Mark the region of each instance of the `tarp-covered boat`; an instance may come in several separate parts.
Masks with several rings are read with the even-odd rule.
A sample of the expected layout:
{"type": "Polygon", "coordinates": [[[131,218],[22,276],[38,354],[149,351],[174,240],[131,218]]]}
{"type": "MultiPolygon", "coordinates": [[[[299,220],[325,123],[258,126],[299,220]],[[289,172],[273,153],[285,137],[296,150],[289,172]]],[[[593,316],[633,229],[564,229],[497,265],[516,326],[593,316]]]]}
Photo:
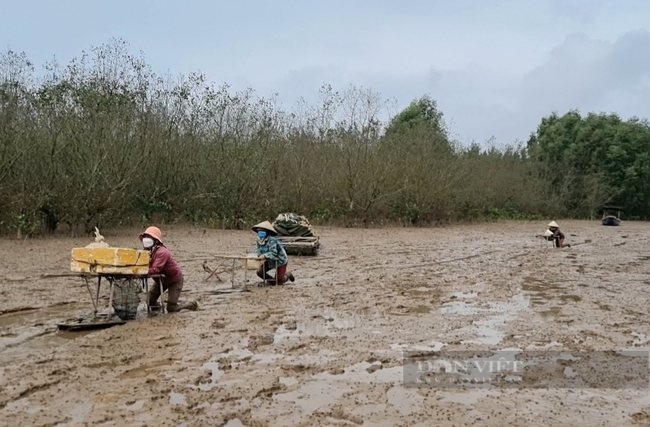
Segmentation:
{"type": "Polygon", "coordinates": [[[306,217],[295,213],[281,213],[276,219],[273,224],[278,234],[278,239],[283,245],[288,255],[317,255],[320,244],[319,239],[306,217]]]}
{"type": "Polygon", "coordinates": [[[608,206],[603,206],[602,208],[603,212],[603,216],[601,220],[602,225],[607,226],[618,226],[621,224],[620,215],[622,209],[618,207],[608,206]]]}

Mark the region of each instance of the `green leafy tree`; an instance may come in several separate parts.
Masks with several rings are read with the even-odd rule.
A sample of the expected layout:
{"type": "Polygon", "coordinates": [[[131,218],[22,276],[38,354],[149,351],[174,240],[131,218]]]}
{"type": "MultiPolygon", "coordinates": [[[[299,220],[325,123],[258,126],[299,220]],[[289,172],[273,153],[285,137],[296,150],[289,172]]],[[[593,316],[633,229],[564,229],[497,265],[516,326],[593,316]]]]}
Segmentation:
{"type": "Polygon", "coordinates": [[[549,183],[553,195],[564,207],[567,215],[590,216],[603,203],[622,205],[629,216],[643,218],[650,217],[650,128],[647,122],[635,118],[625,121],[615,114],[602,114],[590,113],[583,117],[576,111],[571,111],[562,116],[555,114],[543,118],[537,130],[528,140],[528,152],[538,163],[540,175],[549,183]]]}
{"type": "Polygon", "coordinates": [[[412,101],[411,104],[394,117],[391,120],[386,130],[386,136],[403,135],[413,131],[425,129],[446,138],[447,134],[443,113],[438,110],[437,102],[430,97],[426,95],[418,99],[412,101]]]}

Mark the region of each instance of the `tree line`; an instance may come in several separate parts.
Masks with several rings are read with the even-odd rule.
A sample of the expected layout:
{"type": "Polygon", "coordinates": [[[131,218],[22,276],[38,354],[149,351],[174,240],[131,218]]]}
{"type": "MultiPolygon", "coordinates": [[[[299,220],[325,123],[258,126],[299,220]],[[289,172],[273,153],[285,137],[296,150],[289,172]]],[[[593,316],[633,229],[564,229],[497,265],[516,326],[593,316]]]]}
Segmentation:
{"type": "Polygon", "coordinates": [[[312,222],[359,226],[392,222],[414,225],[492,218],[589,217],[605,202],[621,203],[634,218],[649,217],[650,129],[647,122],[635,119],[624,121],[614,115],[552,115],[543,119],[527,143],[484,148],[476,144],[466,147],[453,140],[435,101],[426,95],[386,121],[381,118],[389,103],[373,90],[353,87],[339,93],[327,84],[320,88],[320,102],[313,106],[301,100],[291,111],[278,105],[275,99],[260,97],[251,89],[235,92],[227,85],[216,86],[199,73],[176,77],[156,74],[141,56],[133,55],[124,40],[112,40],[83,54],[64,66],[55,62],[45,64],[45,73],[38,77],[28,55],[10,50],[0,54],[0,231],[25,236],[62,230],[85,233],[95,226],[123,226],[154,222],[188,222],[211,227],[242,228],[262,219],[273,219],[278,213],[289,211],[306,215],[312,222]]]}

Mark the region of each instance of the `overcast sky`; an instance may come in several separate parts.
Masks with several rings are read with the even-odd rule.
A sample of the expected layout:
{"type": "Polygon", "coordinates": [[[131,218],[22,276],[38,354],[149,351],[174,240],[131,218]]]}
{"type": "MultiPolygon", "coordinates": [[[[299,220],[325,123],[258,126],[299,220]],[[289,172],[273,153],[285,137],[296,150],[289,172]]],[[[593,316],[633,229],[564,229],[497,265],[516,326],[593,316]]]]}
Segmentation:
{"type": "Polygon", "coordinates": [[[576,108],[582,111],[614,111],[626,118],[631,116],[650,117],[650,0],[247,0],[231,1],[209,0],[0,0],[0,47],[25,52],[38,66],[55,57],[64,64],[88,48],[107,42],[111,37],[126,39],[134,53],[142,50],[148,63],[159,73],[185,74],[200,70],[216,83],[229,83],[238,90],[249,86],[264,96],[276,92],[289,109],[299,96],[315,103],[320,85],[326,82],[343,91],[351,84],[373,89],[403,108],[413,99],[427,93],[437,100],[455,136],[462,141],[483,143],[493,136],[499,144],[526,139],[544,115],[576,108]]]}

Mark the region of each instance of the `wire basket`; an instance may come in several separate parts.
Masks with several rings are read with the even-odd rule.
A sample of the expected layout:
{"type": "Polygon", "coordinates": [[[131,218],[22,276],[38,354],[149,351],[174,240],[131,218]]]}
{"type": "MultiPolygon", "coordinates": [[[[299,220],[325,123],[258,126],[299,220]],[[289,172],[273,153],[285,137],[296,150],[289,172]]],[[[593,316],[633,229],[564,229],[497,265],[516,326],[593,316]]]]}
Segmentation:
{"type": "Polygon", "coordinates": [[[113,281],[113,307],[117,316],[122,320],[131,320],[136,318],[138,307],[141,301],[140,296],[142,292],[141,286],[130,278],[115,278],[113,281]]]}

